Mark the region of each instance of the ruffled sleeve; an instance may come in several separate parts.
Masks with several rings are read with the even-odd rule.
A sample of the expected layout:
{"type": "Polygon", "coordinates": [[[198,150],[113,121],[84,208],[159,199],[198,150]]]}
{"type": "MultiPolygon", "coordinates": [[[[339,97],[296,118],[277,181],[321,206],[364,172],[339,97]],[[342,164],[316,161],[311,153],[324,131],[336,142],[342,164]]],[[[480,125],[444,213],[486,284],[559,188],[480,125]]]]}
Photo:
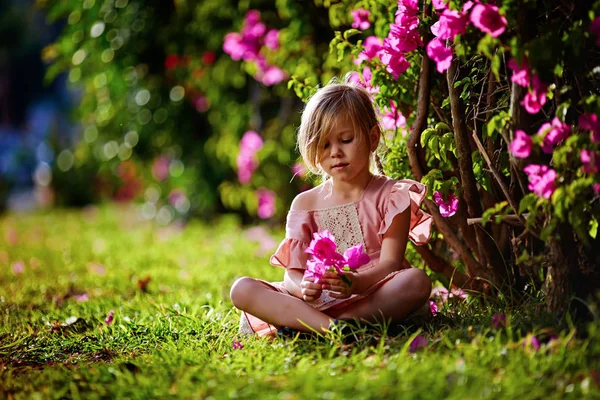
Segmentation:
{"type": "Polygon", "coordinates": [[[433,221],[432,216],[421,210],[420,206],[426,195],[427,187],[421,183],[411,180],[406,179],[397,181],[392,186],[384,211],[383,219],[378,234],[383,236],[392,224],[393,220],[396,216],[404,211],[410,206],[411,213],[410,222],[409,238],[415,245],[422,245],[427,243],[430,239],[433,221]]]}
{"type": "Polygon", "coordinates": [[[306,269],[306,263],[308,259],[308,255],[305,251],[308,247],[312,238],[312,234],[316,229],[316,224],[310,211],[298,210],[292,210],[288,213],[286,225],[286,237],[280,244],[276,251],[270,258],[270,265],[293,269],[306,269]]]}

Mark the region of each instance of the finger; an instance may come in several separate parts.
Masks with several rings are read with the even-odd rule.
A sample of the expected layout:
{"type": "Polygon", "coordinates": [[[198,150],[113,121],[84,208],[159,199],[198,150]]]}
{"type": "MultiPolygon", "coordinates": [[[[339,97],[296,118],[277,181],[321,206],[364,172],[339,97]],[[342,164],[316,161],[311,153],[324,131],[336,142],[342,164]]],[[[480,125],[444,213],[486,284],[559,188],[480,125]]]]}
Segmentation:
{"type": "Polygon", "coordinates": [[[312,289],[316,290],[321,288],[322,284],[321,283],[317,284],[312,282],[305,281],[307,282],[302,282],[301,285],[302,288],[312,289]]]}
{"type": "Polygon", "coordinates": [[[337,284],[339,285],[327,285],[326,289],[325,287],[324,289],[336,292],[344,293],[349,292],[348,287],[345,285],[341,285],[337,284]]]}
{"type": "Polygon", "coordinates": [[[303,289],[302,292],[303,295],[315,297],[316,296],[320,296],[320,294],[321,290],[305,289],[303,289]]]}
{"type": "Polygon", "coordinates": [[[351,295],[348,293],[330,292],[329,295],[330,297],[338,299],[345,299],[350,297],[351,295]]]}
{"type": "Polygon", "coordinates": [[[322,279],[319,281],[319,285],[321,286],[326,285],[340,285],[342,281],[338,278],[336,279],[322,279]]]}

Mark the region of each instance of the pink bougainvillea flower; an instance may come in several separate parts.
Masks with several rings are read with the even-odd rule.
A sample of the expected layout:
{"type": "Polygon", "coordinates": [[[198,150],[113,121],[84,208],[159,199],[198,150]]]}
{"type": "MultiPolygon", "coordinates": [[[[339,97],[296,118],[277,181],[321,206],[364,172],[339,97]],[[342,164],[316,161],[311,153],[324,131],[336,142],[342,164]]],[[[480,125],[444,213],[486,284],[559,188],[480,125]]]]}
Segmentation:
{"type": "Polygon", "coordinates": [[[323,277],[329,268],[326,264],[318,260],[311,259],[307,261],[307,268],[304,273],[304,276],[308,279],[312,279],[314,283],[318,283],[323,277]]]}
{"type": "Polygon", "coordinates": [[[369,36],[363,41],[364,51],[360,52],[358,58],[353,62],[357,65],[360,65],[361,62],[365,60],[371,60],[375,58],[380,56],[381,51],[383,48],[383,39],[376,36],[369,36]]]}
{"type": "Polygon", "coordinates": [[[441,39],[436,38],[431,40],[427,46],[427,54],[429,58],[436,62],[436,68],[439,73],[443,73],[445,71],[450,67],[452,60],[452,50],[448,47],[445,46],[441,39]]]}
{"type": "Polygon", "coordinates": [[[244,347],[240,341],[236,340],[234,340],[232,344],[232,349],[236,350],[240,350],[244,348],[244,347]]]}
{"type": "Polygon", "coordinates": [[[391,24],[388,36],[384,41],[384,48],[397,53],[405,53],[410,52],[423,45],[418,30],[411,30],[396,24],[391,24]]]}
{"type": "Polygon", "coordinates": [[[560,142],[564,140],[569,136],[571,131],[570,127],[562,122],[556,117],[552,121],[552,123],[544,123],[538,131],[538,135],[543,136],[543,142],[541,147],[543,152],[547,154],[551,154],[554,150],[554,147],[560,142]]]}
{"type": "Polygon", "coordinates": [[[366,66],[363,70],[362,75],[357,72],[351,73],[349,80],[350,82],[361,86],[366,89],[370,93],[372,94],[379,93],[380,88],[378,87],[380,86],[374,87],[371,85],[372,75],[371,70],[366,66]]]}
{"type": "Polygon", "coordinates": [[[532,80],[533,84],[533,88],[530,88],[527,93],[524,97],[521,103],[529,114],[536,114],[540,111],[542,107],[546,102],[547,98],[546,93],[548,85],[542,81],[537,75],[534,75],[532,80]]]}
{"type": "Polygon", "coordinates": [[[270,190],[262,188],[259,188],[256,193],[258,200],[258,204],[257,215],[262,219],[266,219],[270,218],[274,215],[276,210],[275,203],[276,196],[274,192],[270,190]]]}
{"type": "Polygon", "coordinates": [[[592,130],[591,140],[596,143],[600,141],[600,120],[596,114],[584,114],[579,117],[579,125],[581,129],[588,130],[592,130]]]}
{"type": "Polygon", "coordinates": [[[250,152],[254,153],[261,149],[263,145],[263,141],[261,137],[256,131],[251,131],[245,132],[240,141],[240,151],[250,152]]]}
{"type": "Polygon", "coordinates": [[[402,54],[394,51],[383,50],[383,53],[381,57],[382,63],[386,66],[386,70],[392,75],[394,79],[398,79],[398,77],[402,74],[410,67],[410,63],[406,60],[402,54]]]}
{"type": "Polygon", "coordinates": [[[301,177],[302,177],[306,176],[307,172],[307,170],[303,163],[297,162],[299,163],[295,163],[292,167],[292,172],[294,176],[298,175],[301,177]]]}
{"type": "Polygon", "coordinates": [[[155,158],[152,165],[152,174],[155,180],[159,181],[163,181],[167,179],[169,174],[169,168],[170,162],[168,158],[164,156],[160,156],[155,158]]]}
{"type": "Polygon", "coordinates": [[[365,30],[369,28],[370,24],[369,19],[370,11],[361,8],[359,9],[350,11],[353,18],[352,28],[356,29],[365,30]]]}
{"type": "Polygon", "coordinates": [[[395,20],[395,24],[401,25],[407,29],[412,30],[417,29],[419,21],[418,17],[419,9],[417,0],[398,0],[398,9],[396,13],[395,20]]]}
{"type": "Polygon", "coordinates": [[[224,39],[223,51],[230,56],[233,60],[237,61],[241,60],[244,55],[246,51],[246,47],[243,42],[243,38],[241,34],[236,32],[227,33],[224,39]]]}
{"type": "Polygon", "coordinates": [[[506,325],[506,315],[502,313],[498,314],[494,314],[492,317],[491,323],[491,327],[496,329],[500,328],[504,328],[506,325]]]}
{"type": "Polygon", "coordinates": [[[258,162],[254,154],[252,154],[245,152],[239,152],[236,161],[238,172],[238,179],[240,183],[245,184],[250,183],[253,173],[258,166],[258,162]]]}
{"type": "Polygon", "coordinates": [[[313,239],[310,243],[308,248],[306,249],[306,253],[311,255],[315,258],[319,260],[323,260],[334,259],[338,258],[337,248],[334,236],[327,230],[319,232],[315,232],[313,235],[313,239]]]}
{"type": "Polygon", "coordinates": [[[600,155],[592,151],[586,149],[582,149],[580,153],[580,159],[583,165],[583,172],[587,174],[594,174],[598,172],[600,168],[599,161],[600,163],[600,155]]]}
{"type": "Polygon", "coordinates": [[[540,342],[538,338],[534,335],[528,335],[522,342],[522,346],[533,349],[534,351],[538,351],[540,348],[540,342]]]}
{"type": "Polygon", "coordinates": [[[418,351],[419,349],[424,348],[427,346],[427,339],[423,336],[419,335],[413,339],[409,346],[409,351],[410,353],[414,353],[418,351]]]}
{"type": "Polygon", "coordinates": [[[435,302],[431,300],[429,302],[430,307],[430,311],[433,316],[436,316],[438,312],[438,308],[435,302]]]}
{"type": "Polygon", "coordinates": [[[447,9],[448,5],[448,0],[432,0],[432,4],[435,10],[439,10],[438,11],[447,9]]]}
{"type": "Polygon", "coordinates": [[[446,218],[450,217],[456,214],[458,207],[458,200],[456,194],[452,193],[448,196],[447,200],[444,200],[440,191],[438,191],[433,194],[433,199],[435,204],[439,206],[439,210],[441,215],[446,218]]]}
{"type": "Polygon", "coordinates": [[[524,168],[524,172],[528,175],[529,181],[528,188],[541,198],[549,199],[552,195],[556,188],[555,184],[555,180],[557,176],[556,172],[545,165],[530,164],[524,168]]]}
{"type": "Polygon", "coordinates": [[[596,43],[599,47],[600,45],[600,17],[596,17],[592,22],[590,25],[590,32],[596,36],[596,43]]]}
{"type": "Polygon", "coordinates": [[[75,296],[77,302],[81,303],[82,302],[87,302],[89,299],[88,295],[85,293],[84,293],[75,296]]]}
{"type": "Polygon", "coordinates": [[[518,158],[528,158],[532,150],[533,143],[531,137],[521,130],[517,130],[515,133],[515,136],[512,142],[510,143],[509,148],[513,155],[518,158]]]}
{"type": "Polygon", "coordinates": [[[286,77],[286,73],[278,67],[274,66],[268,66],[259,73],[260,80],[264,85],[268,86],[272,86],[277,84],[283,81],[286,77]]]}
{"type": "Polygon", "coordinates": [[[476,4],[472,9],[470,16],[471,22],[483,32],[489,34],[493,37],[498,37],[505,31],[507,23],[506,18],[499,13],[499,9],[497,6],[489,4],[476,4]]]}
{"type": "Polygon", "coordinates": [[[444,40],[448,39],[453,40],[456,35],[465,33],[469,20],[467,15],[455,10],[446,9],[439,18],[439,20],[430,28],[433,34],[440,39],[444,40]]]}
{"type": "Polygon", "coordinates": [[[106,318],[105,320],[105,324],[110,326],[113,322],[115,311],[111,309],[108,313],[106,318]]]}
{"type": "Polygon", "coordinates": [[[365,253],[364,254],[364,249],[362,244],[360,244],[349,248],[344,252],[344,256],[345,262],[348,267],[352,269],[357,269],[361,266],[365,265],[370,261],[370,257],[365,253]]]}
{"type": "Polygon", "coordinates": [[[279,49],[279,30],[275,29],[270,29],[267,33],[264,38],[264,40],[265,46],[271,50],[275,51],[279,49]]]}
{"type": "Polygon", "coordinates": [[[25,269],[25,265],[22,261],[18,261],[14,263],[13,263],[11,267],[13,274],[16,275],[23,273],[25,269]]]}
{"type": "Polygon", "coordinates": [[[508,63],[508,67],[514,72],[510,80],[518,85],[524,87],[528,87],[531,82],[531,73],[526,59],[525,58],[520,66],[516,60],[517,59],[511,58],[508,63]]]}
{"type": "Polygon", "coordinates": [[[592,186],[594,191],[596,194],[600,194],[600,183],[594,183],[592,186]]]}
{"type": "Polygon", "coordinates": [[[395,101],[391,100],[389,108],[384,106],[382,117],[382,125],[385,130],[395,131],[399,128],[406,126],[406,119],[402,113],[397,108],[395,101]]]}

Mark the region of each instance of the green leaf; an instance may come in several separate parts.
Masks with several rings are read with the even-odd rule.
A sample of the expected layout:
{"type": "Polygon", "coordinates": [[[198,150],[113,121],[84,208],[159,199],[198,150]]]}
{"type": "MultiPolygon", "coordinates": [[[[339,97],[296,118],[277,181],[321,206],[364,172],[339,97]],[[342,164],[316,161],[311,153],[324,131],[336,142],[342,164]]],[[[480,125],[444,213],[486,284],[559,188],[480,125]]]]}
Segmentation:
{"type": "Polygon", "coordinates": [[[588,232],[591,238],[596,239],[597,235],[598,227],[598,220],[594,218],[592,218],[590,222],[589,230],[588,232]]]}
{"type": "Polygon", "coordinates": [[[525,211],[533,211],[533,207],[537,201],[537,196],[533,193],[529,193],[522,198],[519,204],[519,209],[518,213],[521,214],[525,211]]]}
{"type": "Polygon", "coordinates": [[[435,130],[432,128],[428,128],[423,131],[421,135],[420,142],[422,147],[425,148],[429,139],[431,136],[431,135],[435,133],[435,130]]]}
{"type": "Polygon", "coordinates": [[[348,29],[350,30],[346,30],[343,34],[343,38],[347,40],[348,39],[353,36],[357,35],[357,34],[361,33],[361,31],[357,29],[348,29]]]}

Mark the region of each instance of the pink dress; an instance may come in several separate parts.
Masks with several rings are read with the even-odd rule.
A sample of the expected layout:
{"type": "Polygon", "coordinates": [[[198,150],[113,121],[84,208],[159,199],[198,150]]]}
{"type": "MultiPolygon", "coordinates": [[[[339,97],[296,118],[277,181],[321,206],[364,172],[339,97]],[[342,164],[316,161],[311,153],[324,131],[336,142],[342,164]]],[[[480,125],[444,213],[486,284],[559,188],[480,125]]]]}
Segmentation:
{"type": "MultiPolygon", "coordinates": [[[[305,252],[311,241],[314,233],[327,229],[335,237],[338,252],[342,253],[348,248],[362,243],[371,260],[368,264],[360,267],[360,272],[375,267],[379,260],[383,236],[392,223],[394,217],[410,207],[411,213],[409,239],[418,246],[428,242],[431,233],[432,217],[419,208],[426,194],[427,186],[412,180],[396,180],[383,176],[374,176],[357,201],[332,207],[312,210],[290,210],[287,217],[286,236],[270,259],[271,265],[293,269],[305,270],[308,256],[305,252]]],[[[390,274],[360,294],[353,295],[346,299],[336,299],[328,295],[330,291],[324,290],[320,298],[308,304],[321,311],[343,308],[356,301],[365,298],[393,276],[407,269],[403,269],[390,274]]],[[[274,335],[276,328],[247,313],[242,313],[240,325],[240,333],[255,333],[261,336],[274,335]]],[[[261,281],[270,288],[279,292],[291,295],[285,288],[282,282],[271,282],[261,281]]],[[[410,268],[408,262],[404,260],[405,267],[410,268]]]]}

